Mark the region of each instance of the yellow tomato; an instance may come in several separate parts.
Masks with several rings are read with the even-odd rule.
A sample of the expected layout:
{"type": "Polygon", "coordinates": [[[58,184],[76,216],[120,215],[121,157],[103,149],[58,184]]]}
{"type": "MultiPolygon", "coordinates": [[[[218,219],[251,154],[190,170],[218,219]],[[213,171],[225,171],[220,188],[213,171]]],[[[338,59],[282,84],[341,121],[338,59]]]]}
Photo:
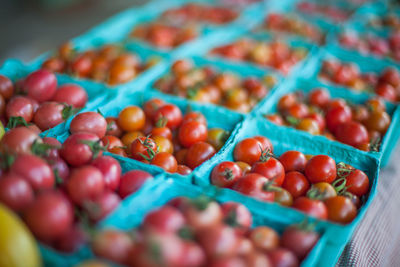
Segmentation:
{"type": "Polygon", "coordinates": [[[3,125],[0,121],[0,141],[5,133],[5,130],[3,125]]]}
{"type": "Polygon", "coordinates": [[[171,154],[173,154],[174,147],[173,146],[172,141],[167,138],[163,136],[153,136],[152,138],[156,144],[158,148],[158,152],[167,152],[171,154]]]}
{"type": "Polygon", "coordinates": [[[34,238],[25,225],[14,213],[3,205],[0,203],[0,267],[35,267],[42,266],[42,264],[37,245],[34,238]]]}

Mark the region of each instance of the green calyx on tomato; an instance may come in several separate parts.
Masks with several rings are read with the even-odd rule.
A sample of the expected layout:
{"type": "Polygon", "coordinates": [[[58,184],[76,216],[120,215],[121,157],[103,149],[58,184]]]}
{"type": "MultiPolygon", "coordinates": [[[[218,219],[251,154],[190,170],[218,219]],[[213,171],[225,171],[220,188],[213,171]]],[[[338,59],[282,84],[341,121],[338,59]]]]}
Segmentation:
{"type": "Polygon", "coordinates": [[[93,154],[93,159],[97,158],[102,151],[107,151],[108,145],[108,144],[104,146],[102,145],[101,140],[96,141],[84,140],[79,141],[83,144],[88,145],[93,154]]]}
{"type": "Polygon", "coordinates": [[[25,119],[23,117],[19,116],[14,116],[16,117],[10,117],[9,121],[8,122],[6,127],[10,129],[15,128],[19,126],[24,126],[26,127],[32,124],[27,123],[25,119]]]}

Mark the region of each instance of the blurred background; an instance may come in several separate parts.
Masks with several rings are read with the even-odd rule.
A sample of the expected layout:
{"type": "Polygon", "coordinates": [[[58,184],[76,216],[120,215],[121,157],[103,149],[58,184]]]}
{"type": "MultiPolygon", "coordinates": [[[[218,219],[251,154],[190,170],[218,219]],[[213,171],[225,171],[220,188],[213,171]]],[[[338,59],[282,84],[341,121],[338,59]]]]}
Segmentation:
{"type": "Polygon", "coordinates": [[[0,66],[8,58],[16,58],[26,61],[30,61],[44,52],[55,48],[62,43],[70,39],[83,33],[114,14],[124,9],[134,6],[139,6],[149,1],[145,0],[0,0],[1,4],[0,15],[0,56],[0,66]]]}

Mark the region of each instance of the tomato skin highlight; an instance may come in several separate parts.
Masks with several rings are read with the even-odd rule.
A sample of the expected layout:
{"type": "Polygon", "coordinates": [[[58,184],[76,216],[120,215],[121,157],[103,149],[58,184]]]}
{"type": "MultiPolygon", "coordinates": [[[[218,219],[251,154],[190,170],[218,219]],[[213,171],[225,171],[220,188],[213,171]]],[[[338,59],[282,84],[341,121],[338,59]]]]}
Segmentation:
{"type": "Polygon", "coordinates": [[[325,155],[317,155],[313,157],[307,162],[305,169],[305,174],[308,180],[312,183],[323,182],[332,183],[336,178],[336,164],[334,160],[330,157],[325,155]]]}
{"type": "Polygon", "coordinates": [[[92,133],[96,135],[100,138],[104,137],[106,133],[107,127],[107,122],[103,116],[96,112],[85,112],[79,114],[73,118],[70,124],[70,132],[73,133],[83,132],[92,133]]]}

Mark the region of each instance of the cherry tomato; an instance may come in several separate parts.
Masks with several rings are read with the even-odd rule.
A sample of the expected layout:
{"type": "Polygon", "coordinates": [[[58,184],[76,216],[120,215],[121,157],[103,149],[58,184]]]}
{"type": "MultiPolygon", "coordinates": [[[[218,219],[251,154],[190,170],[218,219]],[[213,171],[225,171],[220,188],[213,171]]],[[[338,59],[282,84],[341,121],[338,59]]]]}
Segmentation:
{"type": "Polygon", "coordinates": [[[98,169],[99,169],[103,176],[104,180],[105,188],[109,189],[113,191],[117,190],[119,186],[122,171],[119,162],[115,159],[109,156],[100,156],[93,160],[91,164],[92,165],[98,169]]]}
{"type": "Polygon", "coordinates": [[[338,140],[346,144],[356,147],[362,144],[367,143],[368,143],[369,139],[368,132],[366,128],[360,123],[353,121],[351,121],[346,123],[340,124],[336,127],[335,136],[338,140]]]}
{"type": "Polygon", "coordinates": [[[96,135],[100,138],[104,137],[106,133],[107,127],[107,123],[104,117],[98,113],[96,112],[85,112],[79,114],[73,118],[70,124],[70,130],[71,134],[81,132],[91,133],[96,135]]]}
{"type": "Polygon", "coordinates": [[[213,168],[211,175],[211,183],[217,186],[222,187],[231,187],[242,175],[242,171],[238,165],[236,163],[228,161],[225,161],[220,163],[213,168]]]}
{"type": "Polygon", "coordinates": [[[279,236],[277,232],[273,229],[269,227],[265,226],[260,226],[251,230],[249,237],[250,239],[253,243],[256,248],[261,250],[264,251],[268,251],[279,247],[279,236]]]}
{"type": "Polygon", "coordinates": [[[7,153],[14,154],[31,153],[31,146],[36,140],[40,140],[38,134],[31,130],[25,127],[18,127],[10,130],[5,133],[0,141],[0,147],[2,151],[7,153]]]}
{"type": "Polygon", "coordinates": [[[128,261],[130,253],[134,245],[132,238],[126,233],[118,230],[107,229],[99,232],[94,237],[92,244],[92,248],[95,255],[102,258],[121,264],[126,264],[128,261]]]}
{"type": "Polygon", "coordinates": [[[352,113],[350,108],[347,106],[339,106],[335,107],[329,108],[325,116],[327,127],[330,131],[334,133],[339,124],[345,123],[350,121],[352,117],[352,113]]]}
{"type": "Polygon", "coordinates": [[[324,219],[324,220],[328,219],[328,210],[323,201],[308,198],[306,197],[300,197],[295,200],[292,207],[303,212],[309,215],[320,219],[324,219]]]}
{"type": "Polygon", "coordinates": [[[199,112],[193,111],[192,111],[185,114],[182,120],[182,124],[186,123],[187,122],[196,121],[207,126],[207,120],[203,114],[199,112]]]}
{"type": "Polygon", "coordinates": [[[282,188],[281,189],[275,192],[274,202],[281,204],[279,205],[288,206],[292,206],[293,202],[293,198],[289,191],[286,190],[282,188]]]}
{"type": "Polygon", "coordinates": [[[107,190],[92,199],[92,200],[85,202],[83,207],[92,221],[97,222],[103,219],[113,211],[117,208],[121,201],[120,197],[115,193],[107,190]]]}
{"type": "Polygon", "coordinates": [[[174,156],[171,154],[167,152],[158,152],[151,161],[151,164],[158,166],[162,168],[166,171],[172,173],[176,172],[177,170],[177,162],[174,156]]]}
{"type": "Polygon", "coordinates": [[[151,120],[155,120],[156,113],[158,109],[164,105],[165,105],[165,102],[162,100],[158,98],[154,98],[150,100],[149,100],[143,105],[143,109],[147,117],[153,119],[151,120]]]}
{"type": "Polygon", "coordinates": [[[226,202],[221,205],[222,212],[224,217],[224,222],[230,226],[234,228],[238,235],[239,234],[245,234],[250,228],[252,224],[252,216],[249,210],[244,205],[234,202],[226,202]]]}
{"type": "Polygon", "coordinates": [[[110,135],[105,135],[105,136],[101,138],[101,142],[106,146],[108,151],[110,151],[110,149],[117,148],[122,148],[124,146],[121,140],[118,138],[114,136],[110,135]]]}
{"type": "Polygon", "coordinates": [[[70,116],[73,115],[69,112],[67,112],[68,107],[62,104],[55,102],[45,102],[40,105],[34,116],[34,123],[43,131],[54,127],[61,123],[65,120],[70,116]]]}
{"type": "Polygon", "coordinates": [[[286,172],[284,183],[283,181],[282,187],[285,189],[295,198],[302,196],[304,196],[310,187],[310,184],[306,177],[301,173],[296,171],[286,172]]]}
{"type": "Polygon", "coordinates": [[[28,182],[21,176],[13,173],[9,173],[2,176],[0,180],[0,203],[4,204],[14,211],[19,212],[24,211],[34,200],[34,193],[32,188],[28,182]]]}
{"type": "Polygon", "coordinates": [[[137,75],[137,71],[134,67],[123,64],[116,63],[112,63],[112,64],[109,70],[108,81],[106,82],[110,85],[115,85],[123,83],[125,83],[131,80],[137,75]]]}
{"type": "Polygon", "coordinates": [[[295,171],[303,172],[306,164],[307,160],[304,154],[298,151],[286,151],[280,156],[279,160],[284,167],[284,168],[286,172],[295,171]]]}
{"type": "Polygon", "coordinates": [[[3,99],[8,100],[13,96],[14,92],[14,86],[12,81],[8,78],[6,76],[0,75],[0,94],[5,98],[3,99]]]}
{"type": "Polygon", "coordinates": [[[66,198],[58,192],[48,191],[37,196],[34,202],[26,211],[24,215],[25,222],[36,237],[41,240],[47,242],[55,240],[63,235],[72,227],[74,218],[72,206],[66,198]]]}
{"type": "Polygon", "coordinates": [[[182,165],[178,164],[177,169],[177,171],[175,171],[181,175],[188,175],[193,171],[190,168],[184,165],[182,165]]]}
{"type": "Polygon", "coordinates": [[[89,133],[75,133],[68,137],[63,144],[62,148],[60,150],[60,154],[65,161],[70,165],[76,167],[81,166],[90,162],[96,154],[101,156],[101,151],[100,147],[102,146],[101,142],[97,136],[93,134],[89,133]]]}
{"type": "Polygon", "coordinates": [[[186,165],[193,170],[204,162],[212,157],[216,152],[214,148],[210,144],[203,142],[198,142],[190,147],[187,152],[185,160],[186,165]]]}
{"type": "Polygon", "coordinates": [[[156,144],[157,147],[159,152],[167,152],[171,154],[173,153],[174,147],[174,146],[171,140],[165,137],[161,136],[153,136],[152,138],[156,144]]]}
{"type": "Polygon", "coordinates": [[[151,131],[151,135],[152,137],[157,136],[162,136],[170,140],[172,140],[172,134],[171,130],[167,127],[153,127],[151,131]]]}
{"type": "Polygon", "coordinates": [[[318,193],[321,194],[321,200],[325,200],[329,198],[334,197],[338,194],[337,193],[335,189],[331,184],[324,182],[320,182],[312,185],[311,189],[308,191],[315,190],[313,191],[317,190],[318,193]]]}
{"type": "Polygon", "coordinates": [[[365,127],[370,131],[376,131],[382,134],[384,134],[388,128],[391,122],[390,116],[385,112],[381,112],[376,111],[372,112],[371,112],[368,118],[364,123],[365,127]]]}
{"type": "Polygon", "coordinates": [[[58,88],[53,97],[52,100],[53,101],[73,106],[75,108],[83,108],[87,102],[88,98],[88,96],[85,90],[80,86],[76,84],[64,84],[58,88]]]}
{"type": "Polygon", "coordinates": [[[17,157],[11,166],[10,171],[20,176],[26,180],[32,187],[36,191],[49,189],[53,188],[55,182],[55,178],[52,170],[48,164],[44,160],[39,157],[33,155],[27,154],[22,154],[17,156],[17,157]]]}
{"type": "Polygon", "coordinates": [[[183,123],[179,129],[178,134],[180,144],[185,147],[188,148],[194,144],[200,142],[206,141],[207,137],[207,127],[203,123],[196,121],[192,120],[194,121],[188,121],[183,123]]]}
{"type": "Polygon", "coordinates": [[[225,129],[217,128],[211,128],[213,129],[209,129],[207,135],[207,143],[211,144],[217,151],[221,149],[229,137],[230,132],[223,130],[225,129]]]}
{"type": "Polygon", "coordinates": [[[267,178],[268,180],[272,180],[276,185],[281,186],[284,181],[285,177],[285,171],[283,166],[279,161],[274,158],[270,157],[265,161],[256,162],[252,167],[251,172],[260,174],[267,178]]]}
{"type": "Polygon", "coordinates": [[[277,125],[280,125],[281,126],[285,124],[283,119],[280,115],[276,114],[273,114],[269,115],[265,115],[266,120],[267,119],[273,123],[277,125]]]}
{"type": "Polygon", "coordinates": [[[276,248],[268,253],[269,258],[272,264],[272,266],[283,267],[283,266],[288,267],[295,267],[299,266],[299,261],[295,254],[291,251],[287,249],[283,248],[276,248]]]}
{"type": "Polygon", "coordinates": [[[233,256],[237,248],[238,244],[238,238],[234,230],[230,227],[226,226],[222,224],[216,224],[209,227],[200,229],[197,234],[198,241],[203,248],[208,257],[213,258],[225,257],[229,256],[233,256]]]}
{"type": "Polygon", "coordinates": [[[248,195],[261,200],[266,201],[272,202],[275,196],[275,192],[270,190],[266,185],[268,184],[269,180],[263,176],[259,174],[255,173],[250,173],[245,175],[241,178],[233,185],[233,189],[243,194],[248,195]]]}
{"type": "Polygon", "coordinates": [[[119,189],[119,194],[122,199],[126,198],[129,195],[137,191],[144,183],[145,182],[150,179],[153,179],[153,176],[147,172],[139,170],[134,170],[124,173],[121,177],[119,189]]]}
{"type": "Polygon", "coordinates": [[[305,174],[307,178],[311,183],[324,182],[331,183],[335,180],[336,176],[336,164],[334,160],[330,157],[325,155],[316,155],[311,158],[307,163],[305,169],[305,174]]]}
{"type": "Polygon", "coordinates": [[[311,231],[304,229],[304,230],[296,226],[292,226],[287,228],[286,228],[282,235],[281,240],[281,245],[291,251],[296,255],[299,260],[303,260],[315,245],[319,239],[319,235],[317,232],[311,231]]]}
{"type": "Polygon", "coordinates": [[[182,261],[184,266],[202,266],[205,264],[206,260],[206,256],[204,251],[199,245],[192,241],[185,241],[183,250],[184,250],[183,254],[184,256],[182,261]]]}
{"type": "Polygon", "coordinates": [[[146,230],[151,230],[155,231],[175,233],[185,225],[185,219],[181,212],[175,208],[170,206],[164,206],[147,214],[143,221],[143,225],[146,230]]]}
{"type": "Polygon", "coordinates": [[[321,89],[315,89],[308,95],[309,103],[312,105],[322,108],[330,101],[330,96],[329,92],[325,89],[323,88],[319,88],[321,89]]]}
{"type": "Polygon", "coordinates": [[[24,96],[16,96],[12,98],[11,98],[9,102],[7,103],[5,111],[8,119],[12,117],[21,117],[27,122],[33,121],[32,120],[34,115],[34,108],[32,100],[24,96]]]}
{"type": "Polygon", "coordinates": [[[145,159],[150,161],[157,151],[157,146],[153,139],[146,137],[139,137],[134,140],[130,146],[131,153],[131,157],[134,159],[139,160],[145,159]]]}
{"type": "Polygon", "coordinates": [[[118,122],[118,118],[112,117],[107,117],[106,119],[105,117],[107,124],[107,128],[106,135],[108,135],[115,136],[119,138],[122,136],[123,132],[121,128],[119,127],[118,122]]]}
{"type": "Polygon", "coordinates": [[[145,114],[141,108],[136,106],[130,106],[125,108],[119,113],[118,120],[118,124],[121,129],[125,131],[135,131],[143,129],[143,128],[145,124],[146,117],[145,119],[145,114]]]}
{"type": "Polygon", "coordinates": [[[52,99],[56,91],[57,87],[57,79],[55,74],[44,69],[40,69],[30,74],[25,78],[23,86],[23,90],[27,93],[28,97],[32,98],[39,102],[47,101],[52,99]]]}
{"type": "Polygon", "coordinates": [[[346,176],[346,183],[347,191],[359,197],[360,197],[364,195],[368,192],[369,188],[369,181],[368,176],[362,171],[357,169],[352,171],[351,171],[349,175],[346,176]]]}
{"type": "Polygon", "coordinates": [[[248,264],[247,266],[245,260],[241,258],[236,256],[237,257],[229,257],[219,258],[212,260],[209,264],[210,267],[242,267],[249,266],[248,264]]]}
{"type": "Polygon", "coordinates": [[[388,101],[390,101],[395,102],[397,99],[397,94],[396,90],[392,85],[385,83],[386,84],[381,83],[380,85],[379,83],[375,89],[375,93],[384,99],[388,101]]]}
{"type": "Polygon", "coordinates": [[[54,243],[54,248],[59,251],[66,253],[72,253],[78,251],[83,245],[87,243],[88,239],[85,232],[83,230],[77,223],[76,225],[72,226],[66,233],[58,238],[57,239],[54,243]]]}
{"type": "Polygon", "coordinates": [[[101,194],[104,190],[104,179],[102,173],[96,168],[92,166],[85,166],[72,170],[72,171],[68,181],[67,186],[68,193],[73,202],[78,205],[82,206],[88,201],[92,200],[101,194]]]}
{"type": "Polygon", "coordinates": [[[261,148],[262,150],[262,144],[257,140],[253,138],[246,138],[241,141],[235,146],[234,153],[234,157],[235,161],[242,161],[252,165],[256,162],[259,161],[262,153],[261,148]]]}
{"type": "Polygon", "coordinates": [[[200,197],[193,200],[187,205],[183,205],[183,213],[186,219],[188,224],[196,231],[199,229],[206,229],[221,222],[223,216],[221,208],[219,204],[213,201],[209,201],[209,199],[205,199],[200,197]]]}
{"type": "Polygon", "coordinates": [[[261,144],[261,146],[263,151],[267,151],[271,153],[273,153],[273,146],[271,142],[267,137],[261,136],[254,136],[253,138],[260,142],[261,144]]]}
{"type": "Polygon", "coordinates": [[[340,223],[347,224],[345,223],[350,223],[357,215],[357,208],[349,198],[342,196],[337,196],[325,200],[325,204],[327,208],[329,220],[340,223]]]}
{"type": "Polygon", "coordinates": [[[293,118],[301,119],[307,117],[309,114],[309,110],[307,106],[303,103],[296,103],[286,110],[285,115],[295,117],[293,118]]]}
{"type": "Polygon", "coordinates": [[[282,112],[289,109],[291,107],[295,104],[297,103],[297,98],[295,94],[294,93],[290,93],[281,97],[278,102],[278,110],[280,110],[282,112]]]}
{"type": "Polygon", "coordinates": [[[166,118],[167,121],[166,126],[169,128],[174,129],[178,127],[181,124],[182,120],[182,113],[180,109],[175,105],[171,104],[166,104],[162,106],[156,111],[154,119],[156,121],[162,118],[166,118]]]}

